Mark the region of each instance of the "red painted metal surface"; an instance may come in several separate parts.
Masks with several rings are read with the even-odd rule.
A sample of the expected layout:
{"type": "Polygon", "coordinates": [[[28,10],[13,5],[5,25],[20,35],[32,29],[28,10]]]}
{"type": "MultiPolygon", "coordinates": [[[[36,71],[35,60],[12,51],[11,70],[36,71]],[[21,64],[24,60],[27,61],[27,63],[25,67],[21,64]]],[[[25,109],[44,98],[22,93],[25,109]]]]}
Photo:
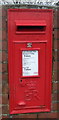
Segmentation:
{"type": "Polygon", "coordinates": [[[9,90],[10,96],[9,100],[10,106],[10,114],[24,113],[41,112],[49,112],[51,108],[51,88],[52,70],[52,26],[53,12],[52,10],[42,9],[9,9],[8,12],[8,57],[9,75],[9,90]],[[31,69],[29,69],[29,65],[30,67],[31,69]],[[24,67],[25,65],[25,69],[24,67]],[[27,65],[27,69],[26,68],[27,65]],[[25,71],[27,70],[27,72],[25,71]],[[28,71],[30,70],[30,72],[28,71]]]}

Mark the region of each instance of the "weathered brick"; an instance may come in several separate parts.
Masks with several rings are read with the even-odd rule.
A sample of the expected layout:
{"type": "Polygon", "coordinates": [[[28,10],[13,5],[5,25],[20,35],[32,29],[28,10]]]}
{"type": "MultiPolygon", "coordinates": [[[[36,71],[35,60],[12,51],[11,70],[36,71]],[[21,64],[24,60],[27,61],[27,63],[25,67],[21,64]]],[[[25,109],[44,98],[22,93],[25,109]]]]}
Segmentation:
{"type": "Polygon", "coordinates": [[[57,67],[58,69],[59,71],[59,66],[57,66],[57,63],[59,65],[59,62],[55,61],[53,64],[53,70],[56,71],[57,71],[57,67]]]}
{"type": "Polygon", "coordinates": [[[3,51],[2,54],[2,61],[7,61],[7,51],[3,51]]]}
{"type": "Polygon", "coordinates": [[[6,6],[2,6],[2,14],[3,16],[7,16],[6,6]]]}
{"type": "Polygon", "coordinates": [[[2,104],[2,94],[0,94],[0,104],[2,104]]]}
{"type": "Polygon", "coordinates": [[[0,62],[0,72],[2,72],[2,64],[0,62]]]}
{"type": "Polygon", "coordinates": [[[53,106],[53,111],[59,111],[59,103],[54,103],[53,106]]]}
{"type": "Polygon", "coordinates": [[[59,28],[59,15],[57,18],[57,14],[54,20],[54,26],[55,28],[59,28]]]}
{"type": "Polygon", "coordinates": [[[57,87],[58,83],[53,83],[53,91],[56,91],[57,89],[57,87]]]}
{"type": "Polygon", "coordinates": [[[2,84],[2,93],[4,94],[8,94],[8,84],[2,84]]]}
{"type": "Polygon", "coordinates": [[[5,118],[9,118],[8,114],[7,116],[3,114],[2,115],[2,120],[5,120],[5,118]]]}
{"type": "Polygon", "coordinates": [[[59,11],[57,11],[59,10],[55,11],[54,16],[54,27],[59,27],[59,11]]]}
{"type": "Polygon", "coordinates": [[[13,118],[37,118],[37,114],[23,114],[21,115],[16,115],[14,116],[13,114],[13,118]]]}
{"type": "Polygon", "coordinates": [[[53,83],[53,90],[55,91],[59,91],[59,83],[53,83]]]}
{"type": "Polygon", "coordinates": [[[53,101],[58,101],[59,99],[59,93],[54,93],[53,96],[53,101]]]}
{"type": "Polygon", "coordinates": [[[58,75],[57,77],[57,72],[56,70],[53,74],[53,79],[54,81],[58,81],[59,72],[58,71],[58,75]]]}
{"type": "Polygon", "coordinates": [[[58,39],[56,45],[57,43],[57,49],[59,49],[59,41],[58,39]]]}
{"type": "MultiPolygon", "coordinates": [[[[59,57],[57,55],[57,51],[55,51],[54,54],[54,61],[57,61],[59,57]]],[[[58,52],[58,54],[59,54],[59,53],[58,52]]]]}
{"type": "Polygon", "coordinates": [[[7,73],[3,73],[2,76],[2,80],[7,81],[8,81],[8,74],[7,73]]]}
{"type": "Polygon", "coordinates": [[[8,69],[8,64],[2,64],[2,72],[9,72],[7,71],[8,69]]]}
{"type": "Polygon", "coordinates": [[[0,85],[2,82],[2,73],[0,73],[0,85]]]}
{"type": "Polygon", "coordinates": [[[59,39],[59,29],[55,29],[54,32],[54,37],[56,40],[59,39]]]}
{"type": "Polygon", "coordinates": [[[7,21],[6,23],[6,18],[5,16],[3,20],[2,18],[2,28],[3,30],[7,30],[7,23],[6,25],[7,21]]]}
{"type": "Polygon", "coordinates": [[[0,94],[2,94],[2,84],[0,84],[0,94]]]}
{"type": "Polygon", "coordinates": [[[9,104],[8,95],[9,94],[3,94],[2,97],[2,104],[9,104]]]}
{"type": "Polygon", "coordinates": [[[0,35],[2,32],[2,16],[0,16],[0,35]]]}
{"type": "Polygon", "coordinates": [[[2,105],[2,114],[8,114],[9,112],[9,106],[8,105],[4,105],[3,107],[2,105]]]}
{"type": "Polygon", "coordinates": [[[3,29],[2,34],[2,40],[6,40],[6,34],[7,34],[5,29],[4,31],[3,29]]]}
{"type": "Polygon", "coordinates": [[[57,49],[57,43],[59,43],[59,41],[58,40],[54,40],[54,46],[53,44],[54,49],[57,49]]]}
{"type": "MultiPolygon", "coordinates": [[[[0,41],[2,41],[2,31],[0,29],[0,41]]],[[[2,47],[2,46],[1,45],[1,47],[2,47]]]]}
{"type": "MultiPolygon", "coordinates": [[[[2,113],[2,105],[0,105],[0,116],[2,113]]],[[[2,117],[2,116],[1,115],[1,117],[2,117]]],[[[1,119],[0,118],[0,120],[1,120],[1,119]]]]}
{"type": "Polygon", "coordinates": [[[39,118],[57,118],[57,113],[39,113],[39,118]]]}
{"type": "Polygon", "coordinates": [[[59,71],[57,71],[57,79],[59,82],[59,71]]]}
{"type": "Polygon", "coordinates": [[[57,52],[57,60],[59,60],[59,49],[57,52]]]}
{"type": "Polygon", "coordinates": [[[0,50],[2,50],[2,41],[0,39],[0,50]]]}
{"type": "Polygon", "coordinates": [[[2,42],[2,48],[3,50],[7,50],[8,48],[7,42],[8,41],[4,40],[2,42]]]}
{"type": "Polygon", "coordinates": [[[2,114],[0,114],[0,120],[2,120],[2,114]]]}
{"type": "Polygon", "coordinates": [[[0,63],[2,60],[2,51],[0,51],[0,63]]]}

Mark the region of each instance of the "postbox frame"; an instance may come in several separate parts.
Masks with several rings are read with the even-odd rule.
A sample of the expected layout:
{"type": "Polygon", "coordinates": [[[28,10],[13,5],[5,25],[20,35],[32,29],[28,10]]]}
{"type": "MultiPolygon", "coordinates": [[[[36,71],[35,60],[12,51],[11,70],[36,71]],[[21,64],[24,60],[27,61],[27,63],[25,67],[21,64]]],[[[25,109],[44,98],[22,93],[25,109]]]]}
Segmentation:
{"type": "MultiPolygon", "coordinates": [[[[52,86],[51,81],[52,83],[51,79],[52,81],[52,30],[53,26],[52,28],[53,22],[53,18],[52,20],[53,16],[53,10],[49,9],[50,10],[46,9],[9,9],[8,12],[8,61],[9,77],[9,93],[10,97],[9,100],[10,110],[10,114],[14,114],[25,113],[44,112],[50,112],[51,108],[51,92],[52,86]],[[12,50],[16,49],[13,47],[17,44],[26,44],[30,42],[32,42],[32,44],[34,43],[38,43],[43,44],[44,42],[45,46],[45,49],[46,47],[45,52],[47,54],[49,54],[47,50],[47,45],[49,50],[50,48],[50,59],[49,57],[50,62],[48,66],[49,70],[50,70],[49,77],[50,75],[50,80],[48,76],[47,78],[46,72],[45,73],[47,79],[48,77],[48,80],[45,80],[46,87],[45,90],[45,99],[46,107],[45,105],[38,107],[40,109],[36,109],[34,106],[34,109],[29,109],[31,108],[23,110],[22,110],[15,108],[15,95],[14,97],[15,92],[14,94],[15,89],[14,87],[15,85],[13,76],[14,74],[14,68],[13,68],[15,65],[12,61],[12,60],[14,61],[13,55],[13,51],[12,50]],[[29,41],[24,40],[26,41],[21,41],[17,40],[17,42],[15,38],[14,42],[11,38],[11,36],[13,36],[11,32],[11,26],[10,28],[11,23],[10,20],[11,20],[10,16],[11,18],[11,13],[14,12],[15,14],[16,10],[18,12],[26,12],[26,10],[29,14],[30,10],[32,12],[47,12],[51,13],[51,18],[52,16],[51,21],[51,27],[50,25],[51,30],[50,35],[49,34],[50,39],[49,43],[48,43],[47,39],[38,41],[39,40],[34,41],[36,40],[31,41],[27,40],[29,41]],[[49,45],[47,44],[51,44],[49,45]],[[13,65],[11,64],[13,63],[13,65]],[[49,91],[48,89],[49,87],[49,91]],[[48,94],[49,92],[49,96],[48,94]],[[12,68],[12,71],[11,69],[12,68]],[[12,73],[13,71],[13,74],[12,73]]],[[[26,34],[24,35],[28,34],[29,35],[34,34],[34,32],[27,32],[29,33],[25,32],[16,32],[16,25],[15,25],[14,29],[15,28],[14,34],[17,36],[18,35],[22,35],[26,34]]],[[[25,50],[38,50],[40,55],[40,48],[34,47],[36,48],[28,48],[30,49],[26,48],[20,48],[19,52],[20,51],[25,50]]],[[[31,78],[40,77],[40,73],[39,76],[21,76],[21,78],[28,78],[26,77],[31,78]]],[[[39,34],[42,35],[44,34],[45,36],[46,32],[45,31],[43,32],[35,32],[35,35],[39,34]]],[[[47,67],[46,65],[45,71],[46,71],[47,68],[47,67]]],[[[45,26],[47,27],[47,25],[45,22],[45,26]]],[[[40,68],[39,66],[39,70],[40,72],[40,68]]],[[[22,70],[21,68],[21,72],[22,74],[22,70]]],[[[15,21],[17,21],[16,19],[15,21]]],[[[14,23],[16,24],[16,22],[14,23]]],[[[21,58],[22,60],[22,57],[21,58]]],[[[47,59],[48,61],[48,58],[47,59]]]]}

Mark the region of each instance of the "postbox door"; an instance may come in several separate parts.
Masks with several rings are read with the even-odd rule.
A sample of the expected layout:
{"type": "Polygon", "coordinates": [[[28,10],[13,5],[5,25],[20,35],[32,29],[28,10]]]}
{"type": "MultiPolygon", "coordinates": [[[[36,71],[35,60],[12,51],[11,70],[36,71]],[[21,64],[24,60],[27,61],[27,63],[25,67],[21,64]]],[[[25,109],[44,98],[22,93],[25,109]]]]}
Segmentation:
{"type": "Polygon", "coordinates": [[[25,42],[21,43],[23,42],[14,42],[13,45],[13,57],[12,62],[13,60],[13,66],[12,64],[13,68],[14,76],[13,75],[14,83],[14,109],[19,109],[20,111],[20,113],[22,113],[21,110],[23,109],[28,111],[26,112],[30,112],[30,108],[32,110],[38,110],[41,106],[45,106],[45,70],[46,72],[45,67],[46,48],[46,44],[44,41],[43,43],[37,42],[38,43],[34,42],[33,41],[32,46],[31,48],[27,48],[27,43],[25,42]]]}

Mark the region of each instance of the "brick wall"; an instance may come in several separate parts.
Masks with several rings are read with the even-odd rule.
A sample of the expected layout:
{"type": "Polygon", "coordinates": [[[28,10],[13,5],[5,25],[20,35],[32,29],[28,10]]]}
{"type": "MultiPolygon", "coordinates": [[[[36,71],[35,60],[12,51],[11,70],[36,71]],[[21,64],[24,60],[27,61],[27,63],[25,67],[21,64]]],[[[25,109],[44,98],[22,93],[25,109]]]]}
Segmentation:
{"type": "MultiPolygon", "coordinates": [[[[7,12],[8,8],[13,8],[17,7],[17,8],[20,6],[10,6],[6,5],[8,6],[2,6],[2,40],[1,38],[1,34],[0,37],[0,46],[2,41],[2,51],[0,48],[0,56],[2,52],[2,62],[0,59],[0,67],[2,63],[2,71],[0,71],[0,83],[1,81],[1,74],[2,76],[2,94],[0,91],[0,96],[2,96],[2,105],[0,101],[0,113],[1,111],[1,107],[2,109],[2,114],[0,114],[0,118],[2,115],[2,118],[57,118],[59,113],[58,114],[59,110],[59,86],[58,88],[59,84],[58,76],[59,74],[59,8],[54,9],[54,16],[53,14],[54,18],[53,31],[53,51],[52,49],[53,55],[53,68],[52,83],[52,94],[51,92],[52,96],[51,111],[52,112],[46,113],[48,112],[44,113],[30,114],[31,115],[27,114],[10,115],[9,112],[9,102],[8,87],[8,40],[7,25],[7,12]]],[[[1,23],[1,13],[0,15],[0,25],[1,23]]],[[[27,6],[23,6],[24,9],[27,6]]],[[[1,83],[0,85],[1,87],[1,83]]]]}
{"type": "MultiPolygon", "coordinates": [[[[3,114],[2,113],[2,106],[1,108],[2,104],[2,99],[1,98],[2,94],[1,96],[2,90],[2,80],[1,82],[2,78],[2,62],[1,64],[2,58],[2,51],[1,53],[2,47],[2,23],[1,25],[2,21],[2,17],[1,19],[2,13],[2,6],[0,6],[0,14],[1,12],[0,17],[0,114],[3,114]]],[[[1,119],[1,115],[0,116],[1,119]]]]}

